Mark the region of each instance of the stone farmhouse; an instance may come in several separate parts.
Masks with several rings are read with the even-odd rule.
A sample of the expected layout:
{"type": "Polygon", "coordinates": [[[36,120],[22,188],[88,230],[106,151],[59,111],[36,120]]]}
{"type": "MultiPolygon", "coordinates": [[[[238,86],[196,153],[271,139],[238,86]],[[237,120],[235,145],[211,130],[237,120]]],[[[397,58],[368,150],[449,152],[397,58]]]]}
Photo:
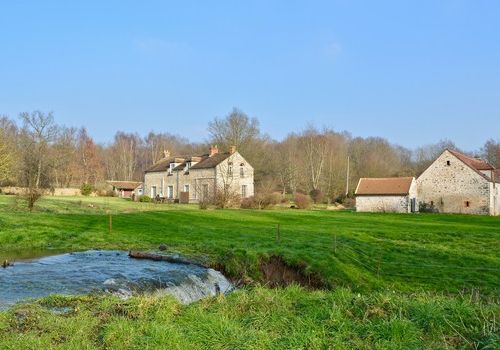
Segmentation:
{"type": "Polygon", "coordinates": [[[432,211],[447,213],[480,214],[489,215],[500,215],[500,171],[484,160],[468,156],[453,150],[446,149],[416,180],[412,178],[404,178],[360,179],[355,193],[357,211],[382,212],[414,212],[424,205],[432,211]]]}
{"type": "Polygon", "coordinates": [[[171,156],[169,152],[165,151],[164,158],[145,171],[144,186],[144,194],[154,198],[159,198],[174,202],[187,203],[197,203],[203,200],[210,200],[215,197],[219,190],[246,198],[254,195],[254,169],[233,146],[228,152],[219,152],[217,146],[210,147],[209,154],[197,155],[185,155],[171,156]]]}
{"type": "Polygon", "coordinates": [[[447,149],[418,177],[417,184],[418,200],[430,206],[439,212],[450,213],[482,214],[491,215],[500,215],[500,186],[499,169],[495,170],[493,166],[484,160],[467,156],[459,152],[447,149]]]}
{"type": "Polygon", "coordinates": [[[406,213],[418,211],[417,194],[417,189],[416,182],[414,177],[396,177],[394,178],[361,178],[355,191],[356,199],[356,210],[362,212],[391,212],[406,213]]]}

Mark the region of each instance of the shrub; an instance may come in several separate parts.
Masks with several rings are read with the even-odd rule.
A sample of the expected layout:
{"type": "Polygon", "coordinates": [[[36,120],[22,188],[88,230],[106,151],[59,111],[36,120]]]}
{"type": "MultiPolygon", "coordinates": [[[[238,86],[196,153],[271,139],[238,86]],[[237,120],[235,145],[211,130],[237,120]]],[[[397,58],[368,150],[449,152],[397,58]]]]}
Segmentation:
{"type": "Polygon", "coordinates": [[[264,209],[269,208],[280,203],[281,201],[281,194],[277,192],[262,194],[257,194],[257,195],[242,199],[241,202],[240,207],[244,209],[264,209]]]}
{"type": "Polygon", "coordinates": [[[345,208],[354,208],[355,206],[355,198],[352,198],[348,197],[344,199],[343,204],[345,208]]]}
{"type": "Polygon", "coordinates": [[[85,196],[89,196],[93,191],[93,189],[92,185],[85,183],[83,184],[82,184],[80,188],[81,194],[85,196]]]}
{"type": "Polygon", "coordinates": [[[419,212],[422,213],[433,213],[437,212],[437,210],[434,205],[429,203],[423,202],[419,202],[419,212]]]}
{"type": "Polygon", "coordinates": [[[259,207],[263,209],[271,207],[280,203],[281,199],[281,194],[276,192],[272,192],[274,193],[270,193],[262,195],[259,205],[259,207]]]}
{"type": "Polygon", "coordinates": [[[208,209],[209,201],[207,200],[200,200],[199,203],[199,209],[208,209]]]}
{"type": "Polygon", "coordinates": [[[148,195],[144,195],[139,198],[139,202],[142,202],[147,203],[151,202],[151,197],[147,196],[148,195]]]}
{"type": "Polygon", "coordinates": [[[314,189],[310,191],[310,196],[314,202],[315,203],[320,203],[323,199],[323,193],[318,189],[314,189]]]}
{"type": "Polygon", "coordinates": [[[311,200],[310,197],[301,193],[295,193],[294,197],[294,201],[297,208],[301,209],[305,209],[309,208],[311,204],[311,200]]]}
{"type": "Polygon", "coordinates": [[[240,207],[243,209],[254,209],[258,207],[254,196],[249,197],[241,199],[240,207]]]}

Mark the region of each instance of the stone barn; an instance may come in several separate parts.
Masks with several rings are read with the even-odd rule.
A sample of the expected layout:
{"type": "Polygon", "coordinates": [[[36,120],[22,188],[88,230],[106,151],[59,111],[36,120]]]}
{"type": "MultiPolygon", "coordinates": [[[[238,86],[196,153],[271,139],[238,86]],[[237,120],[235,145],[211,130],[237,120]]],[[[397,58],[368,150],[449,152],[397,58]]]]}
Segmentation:
{"type": "Polygon", "coordinates": [[[392,178],[361,178],[358,183],[355,193],[356,201],[356,211],[361,212],[385,212],[408,213],[418,211],[417,194],[415,177],[394,177],[392,178]]]}
{"type": "Polygon", "coordinates": [[[490,164],[482,159],[468,156],[454,150],[447,149],[417,178],[417,189],[419,200],[437,212],[450,213],[500,215],[500,183],[499,172],[490,164]]]}

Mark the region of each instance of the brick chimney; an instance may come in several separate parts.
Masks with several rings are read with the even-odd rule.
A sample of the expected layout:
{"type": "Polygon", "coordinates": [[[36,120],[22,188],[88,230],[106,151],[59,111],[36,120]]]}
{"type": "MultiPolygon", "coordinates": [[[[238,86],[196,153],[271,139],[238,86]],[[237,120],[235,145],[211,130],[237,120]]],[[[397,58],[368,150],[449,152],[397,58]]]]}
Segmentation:
{"type": "Polygon", "coordinates": [[[234,154],[236,151],[236,147],[237,146],[234,145],[230,146],[229,152],[230,154],[234,154]]]}
{"type": "Polygon", "coordinates": [[[209,157],[211,157],[217,154],[218,154],[218,146],[216,145],[212,146],[211,146],[209,150],[209,157]]]}
{"type": "Polygon", "coordinates": [[[164,154],[164,158],[169,158],[170,156],[170,152],[168,150],[164,150],[163,152],[164,154]]]}

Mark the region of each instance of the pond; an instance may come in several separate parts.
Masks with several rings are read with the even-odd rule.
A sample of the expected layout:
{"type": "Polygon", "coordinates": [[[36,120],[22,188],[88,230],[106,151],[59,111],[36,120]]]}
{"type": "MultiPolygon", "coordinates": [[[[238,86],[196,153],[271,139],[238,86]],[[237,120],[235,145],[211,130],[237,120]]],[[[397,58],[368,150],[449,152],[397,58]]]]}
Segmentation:
{"type": "Polygon", "coordinates": [[[220,272],[210,269],[191,264],[179,264],[162,261],[143,260],[131,259],[126,251],[90,250],[83,252],[69,253],[16,262],[12,266],[5,268],[0,268],[0,309],[4,309],[20,301],[43,297],[53,294],[66,295],[78,295],[99,292],[108,292],[126,298],[137,293],[152,292],[158,292],[172,295],[182,303],[188,303],[219,293],[227,293],[234,287],[220,272]]]}

